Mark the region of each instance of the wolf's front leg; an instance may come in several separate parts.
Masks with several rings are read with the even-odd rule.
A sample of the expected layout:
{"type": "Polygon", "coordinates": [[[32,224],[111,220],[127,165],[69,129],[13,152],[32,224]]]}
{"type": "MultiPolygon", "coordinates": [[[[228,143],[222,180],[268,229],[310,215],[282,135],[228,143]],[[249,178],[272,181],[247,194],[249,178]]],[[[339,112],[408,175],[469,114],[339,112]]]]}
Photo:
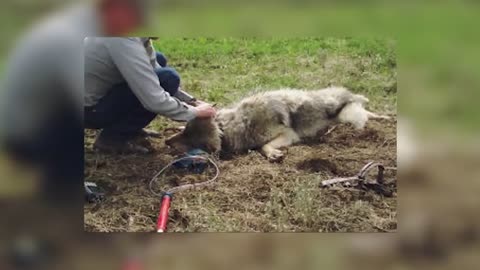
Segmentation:
{"type": "Polygon", "coordinates": [[[274,139],[268,143],[264,145],[261,149],[262,154],[266,156],[269,161],[274,162],[278,162],[284,159],[284,155],[280,148],[289,146],[294,143],[298,142],[300,140],[298,136],[294,130],[288,128],[281,133],[274,139]]]}

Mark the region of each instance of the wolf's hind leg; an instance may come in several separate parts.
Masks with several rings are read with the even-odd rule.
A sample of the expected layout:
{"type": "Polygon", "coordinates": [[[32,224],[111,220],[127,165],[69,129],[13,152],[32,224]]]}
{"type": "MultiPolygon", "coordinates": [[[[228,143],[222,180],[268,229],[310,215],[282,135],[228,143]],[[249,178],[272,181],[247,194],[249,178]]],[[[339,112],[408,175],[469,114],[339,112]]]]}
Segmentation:
{"type": "Polygon", "coordinates": [[[351,103],[345,106],[342,110],[337,117],[340,123],[350,123],[357,129],[363,129],[369,119],[390,119],[390,117],[376,114],[365,109],[361,103],[355,102],[357,103],[351,103]]]}
{"type": "Polygon", "coordinates": [[[290,128],[286,129],[270,142],[264,145],[261,149],[262,154],[266,156],[269,161],[273,162],[277,162],[282,160],[284,156],[283,152],[279,148],[290,146],[290,145],[299,141],[300,139],[294,130],[290,128]]]}
{"type": "Polygon", "coordinates": [[[367,111],[368,118],[371,119],[392,119],[388,116],[384,115],[379,115],[369,111],[367,111]]]}

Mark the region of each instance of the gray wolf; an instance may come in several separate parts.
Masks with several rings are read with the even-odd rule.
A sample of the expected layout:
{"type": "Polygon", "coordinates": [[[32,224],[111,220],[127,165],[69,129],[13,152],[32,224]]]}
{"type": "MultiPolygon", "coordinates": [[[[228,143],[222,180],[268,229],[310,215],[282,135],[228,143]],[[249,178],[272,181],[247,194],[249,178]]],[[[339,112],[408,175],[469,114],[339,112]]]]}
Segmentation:
{"type": "Polygon", "coordinates": [[[365,105],[370,101],[363,95],[355,94],[343,87],[331,87],[320,90],[307,90],[285,89],[260,93],[250,96],[231,106],[218,111],[216,117],[211,119],[198,119],[188,122],[184,130],[168,139],[166,144],[179,150],[185,151],[190,148],[200,148],[214,154],[220,151],[230,153],[238,153],[257,148],[269,161],[278,161],[285,157],[281,149],[302,141],[303,139],[316,136],[319,132],[335,124],[342,123],[348,123],[357,129],[362,129],[368,120],[373,118],[382,119],[389,118],[386,116],[378,115],[365,109],[365,105]]]}

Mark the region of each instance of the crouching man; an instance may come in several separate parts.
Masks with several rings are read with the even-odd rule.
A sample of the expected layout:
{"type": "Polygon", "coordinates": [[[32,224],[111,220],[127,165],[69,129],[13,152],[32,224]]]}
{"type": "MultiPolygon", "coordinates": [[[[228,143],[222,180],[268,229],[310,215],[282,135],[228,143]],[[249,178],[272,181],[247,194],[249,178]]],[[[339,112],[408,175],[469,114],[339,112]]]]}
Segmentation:
{"type": "Polygon", "coordinates": [[[84,42],[85,54],[85,105],[84,119],[85,129],[102,129],[94,144],[94,148],[104,152],[141,153],[147,153],[153,151],[146,137],[152,134],[144,129],[158,114],[176,121],[189,121],[195,118],[207,118],[215,116],[215,109],[208,104],[196,100],[191,96],[179,89],[180,83],[180,77],[175,70],[167,66],[166,58],[161,54],[156,52],[152,44],[151,38],[86,38],[84,42]]]}

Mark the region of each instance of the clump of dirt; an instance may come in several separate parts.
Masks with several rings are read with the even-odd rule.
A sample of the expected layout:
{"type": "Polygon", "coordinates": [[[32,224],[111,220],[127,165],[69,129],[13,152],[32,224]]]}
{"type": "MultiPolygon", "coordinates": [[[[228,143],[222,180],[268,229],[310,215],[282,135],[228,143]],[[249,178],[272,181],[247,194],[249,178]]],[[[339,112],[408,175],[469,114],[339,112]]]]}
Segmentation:
{"type": "MultiPolygon", "coordinates": [[[[170,211],[169,232],[269,232],[273,231],[284,232],[368,232],[391,231],[396,229],[396,170],[385,170],[385,177],[393,193],[388,196],[371,188],[335,186],[321,189],[321,181],[336,177],[353,176],[369,161],[379,162],[388,168],[396,168],[396,120],[369,121],[364,130],[358,131],[347,125],[339,125],[331,133],[309,140],[308,144],[299,144],[286,149],[286,157],[282,163],[270,163],[256,151],[217,162],[222,173],[214,185],[200,189],[175,193],[170,211]]],[[[134,155],[108,156],[91,151],[92,136],[86,137],[85,157],[86,161],[85,172],[86,180],[95,182],[107,190],[107,199],[100,205],[85,205],[85,230],[99,232],[122,232],[126,231],[153,232],[161,200],[150,192],[147,184],[161,168],[176,158],[176,154],[164,144],[164,139],[155,139],[156,154],[144,156],[134,155]]],[[[213,174],[211,169],[204,174],[196,175],[169,172],[155,186],[155,190],[161,191],[180,184],[205,181],[213,174]]]]}
{"type": "Polygon", "coordinates": [[[298,169],[303,170],[310,172],[326,172],[332,174],[338,174],[338,170],[336,164],[328,160],[320,158],[315,158],[311,159],[308,159],[299,163],[297,166],[298,169]]]}

